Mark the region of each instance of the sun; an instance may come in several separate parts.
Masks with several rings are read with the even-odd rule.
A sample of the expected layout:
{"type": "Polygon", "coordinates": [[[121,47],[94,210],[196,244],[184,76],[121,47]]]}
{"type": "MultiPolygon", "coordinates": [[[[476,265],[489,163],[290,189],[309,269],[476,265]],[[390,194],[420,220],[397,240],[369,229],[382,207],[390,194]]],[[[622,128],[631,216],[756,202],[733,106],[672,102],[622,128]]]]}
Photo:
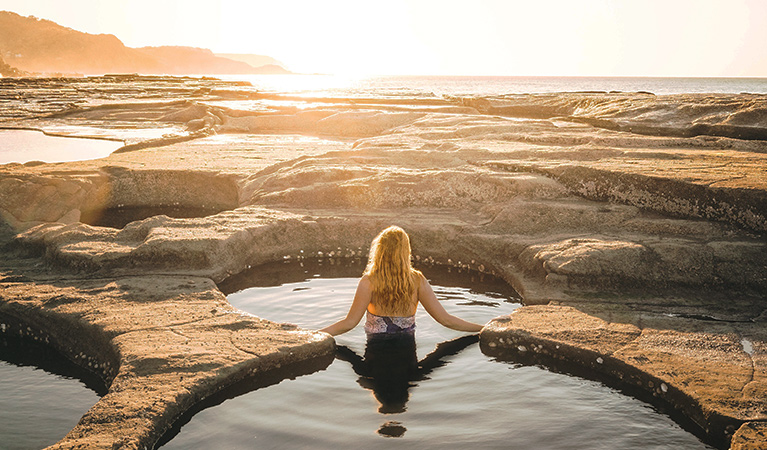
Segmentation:
{"type": "Polygon", "coordinates": [[[317,73],[338,75],[348,77],[361,77],[380,74],[400,74],[413,73],[413,69],[424,70],[424,61],[430,60],[430,53],[423,45],[413,28],[415,23],[405,2],[394,1],[385,7],[375,2],[333,2],[298,1],[289,3],[289,8],[282,2],[240,4],[238,11],[227,7],[228,2],[219,2],[217,43],[228,52],[269,54],[283,62],[291,70],[302,73],[317,73]]]}

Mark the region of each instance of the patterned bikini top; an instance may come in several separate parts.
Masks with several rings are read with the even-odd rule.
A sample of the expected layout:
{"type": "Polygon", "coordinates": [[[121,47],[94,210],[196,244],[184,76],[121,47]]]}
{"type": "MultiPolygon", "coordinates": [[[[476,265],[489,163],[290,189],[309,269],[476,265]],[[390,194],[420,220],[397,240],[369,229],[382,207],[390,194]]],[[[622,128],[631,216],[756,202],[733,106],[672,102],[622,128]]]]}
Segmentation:
{"type": "Polygon", "coordinates": [[[409,316],[379,316],[366,311],[366,320],[364,328],[367,334],[379,334],[383,333],[387,334],[400,333],[415,333],[415,315],[409,316]]]}

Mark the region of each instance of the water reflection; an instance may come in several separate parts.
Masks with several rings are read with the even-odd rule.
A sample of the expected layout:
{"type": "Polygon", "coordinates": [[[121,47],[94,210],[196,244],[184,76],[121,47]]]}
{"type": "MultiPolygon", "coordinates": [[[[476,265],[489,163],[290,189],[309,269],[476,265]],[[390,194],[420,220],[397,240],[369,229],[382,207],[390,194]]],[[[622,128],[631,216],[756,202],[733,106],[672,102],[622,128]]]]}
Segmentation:
{"type": "Polygon", "coordinates": [[[13,162],[22,163],[33,161],[57,162],[76,161],[104,158],[123,145],[122,141],[101,138],[97,139],[82,138],[78,136],[67,137],[46,135],[39,131],[29,130],[11,129],[7,130],[0,130],[0,165],[13,162]]]}
{"type": "Polygon", "coordinates": [[[65,436],[78,422],[82,415],[106,393],[106,387],[102,379],[72,362],[49,346],[0,332],[0,448],[7,450],[41,448],[52,445],[65,436]]]}
{"type": "MultiPolygon", "coordinates": [[[[357,381],[360,386],[373,392],[379,404],[378,412],[384,414],[395,414],[405,412],[411,388],[418,386],[418,383],[429,379],[431,372],[449,363],[447,357],[455,355],[479,340],[478,335],[464,336],[438,344],[433,351],[419,361],[417,357],[415,335],[407,332],[394,335],[368,335],[364,356],[362,358],[347,346],[337,346],[336,358],[350,363],[354,371],[359,377],[357,381]]],[[[378,433],[387,436],[403,436],[405,429],[399,424],[382,426],[378,433]]]]}
{"type": "MultiPolygon", "coordinates": [[[[107,389],[103,379],[94,373],[74,363],[50,346],[27,339],[5,334],[0,337],[0,361],[19,367],[29,367],[43,371],[62,379],[78,380],[85,387],[100,397],[106,395],[107,389]]],[[[13,382],[23,383],[23,379],[13,382]]]]}
{"type": "MultiPolygon", "coordinates": [[[[241,448],[303,448],[336,449],[349,447],[351,442],[366,449],[392,449],[392,445],[419,448],[532,448],[539,449],[606,448],[636,449],[657,448],[710,448],[650,407],[594,381],[544,370],[539,362],[512,361],[501,364],[472,345],[478,338],[443,328],[420,309],[417,313],[418,343],[407,341],[405,345],[369,345],[362,326],[338,337],[337,360],[325,370],[230,399],[213,408],[201,409],[167,446],[176,449],[241,448]]],[[[276,321],[289,321],[314,330],[347,312],[363,267],[340,260],[315,268],[308,258],[297,261],[255,268],[251,273],[236,277],[243,283],[221,283],[231,303],[244,311],[276,321]]],[[[483,324],[492,317],[510,313],[518,306],[494,286],[492,277],[434,267],[435,290],[450,312],[483,324]],[[477,277],[462,284],[461,276],[477,277]]]]}
{"type": "Polygon", "coordinates": [[[386,421],[377,431],[378,434],[385,437],[402,437],[407,430],[402,424],[401,422],[395,421],[386,421]]]}

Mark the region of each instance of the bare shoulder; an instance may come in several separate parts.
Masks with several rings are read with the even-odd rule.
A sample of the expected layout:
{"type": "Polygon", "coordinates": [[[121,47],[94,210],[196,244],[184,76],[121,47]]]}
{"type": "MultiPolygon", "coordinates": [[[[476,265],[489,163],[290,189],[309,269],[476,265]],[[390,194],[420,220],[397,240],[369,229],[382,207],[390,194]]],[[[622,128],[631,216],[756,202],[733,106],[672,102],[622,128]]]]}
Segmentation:
{"type": "Polygon", "coordinates": [[[415,276],[419,283],[420,282],[427,280],[426,279],[422,272],[420,270],[412,268],[412,272],[415,276]]]}
{"type": "Polygon", "coordinates": [[[416,269],[412,269],[415,276],[415,280],[417,289],[421,289],[424,287],[429,285],[428,281],[421,271],[420,271],[416,269]]]}
{"type": "Polygon", "coordinates": [[[358,286],[363,288],[370,289],[372,286],[372,281],[368,275],[366,274],[361,277],[358,286]]]}

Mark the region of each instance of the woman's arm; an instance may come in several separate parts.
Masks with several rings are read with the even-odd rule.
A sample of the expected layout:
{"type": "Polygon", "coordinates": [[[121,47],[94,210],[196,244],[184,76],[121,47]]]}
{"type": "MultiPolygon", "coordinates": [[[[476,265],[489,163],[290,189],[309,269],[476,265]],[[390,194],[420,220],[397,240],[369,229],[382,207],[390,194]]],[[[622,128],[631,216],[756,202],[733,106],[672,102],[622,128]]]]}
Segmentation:
{"type": "Polygon", "coordinates": [[[446,327],[459,331],[474,332],[478,332],[482,329],[482,325],[466,321],[450,314],[446,311],[437,298],[432,288],[425,277],[421,277],[421,281],[419,285],[418,296],[419,301],[424,307],[429,315],[434,318],[437,322],[446,327]]]}
{"type": "Polygon", "coordinates": [[[334,336],[344,333],[354,328],[359,322],[364,314],[371,299],[372,287],[370,280],[367,276],[363,276],[359,283],[351,306],[345,318],[331,325],[320,330],[328,333],[334,336]]]}

